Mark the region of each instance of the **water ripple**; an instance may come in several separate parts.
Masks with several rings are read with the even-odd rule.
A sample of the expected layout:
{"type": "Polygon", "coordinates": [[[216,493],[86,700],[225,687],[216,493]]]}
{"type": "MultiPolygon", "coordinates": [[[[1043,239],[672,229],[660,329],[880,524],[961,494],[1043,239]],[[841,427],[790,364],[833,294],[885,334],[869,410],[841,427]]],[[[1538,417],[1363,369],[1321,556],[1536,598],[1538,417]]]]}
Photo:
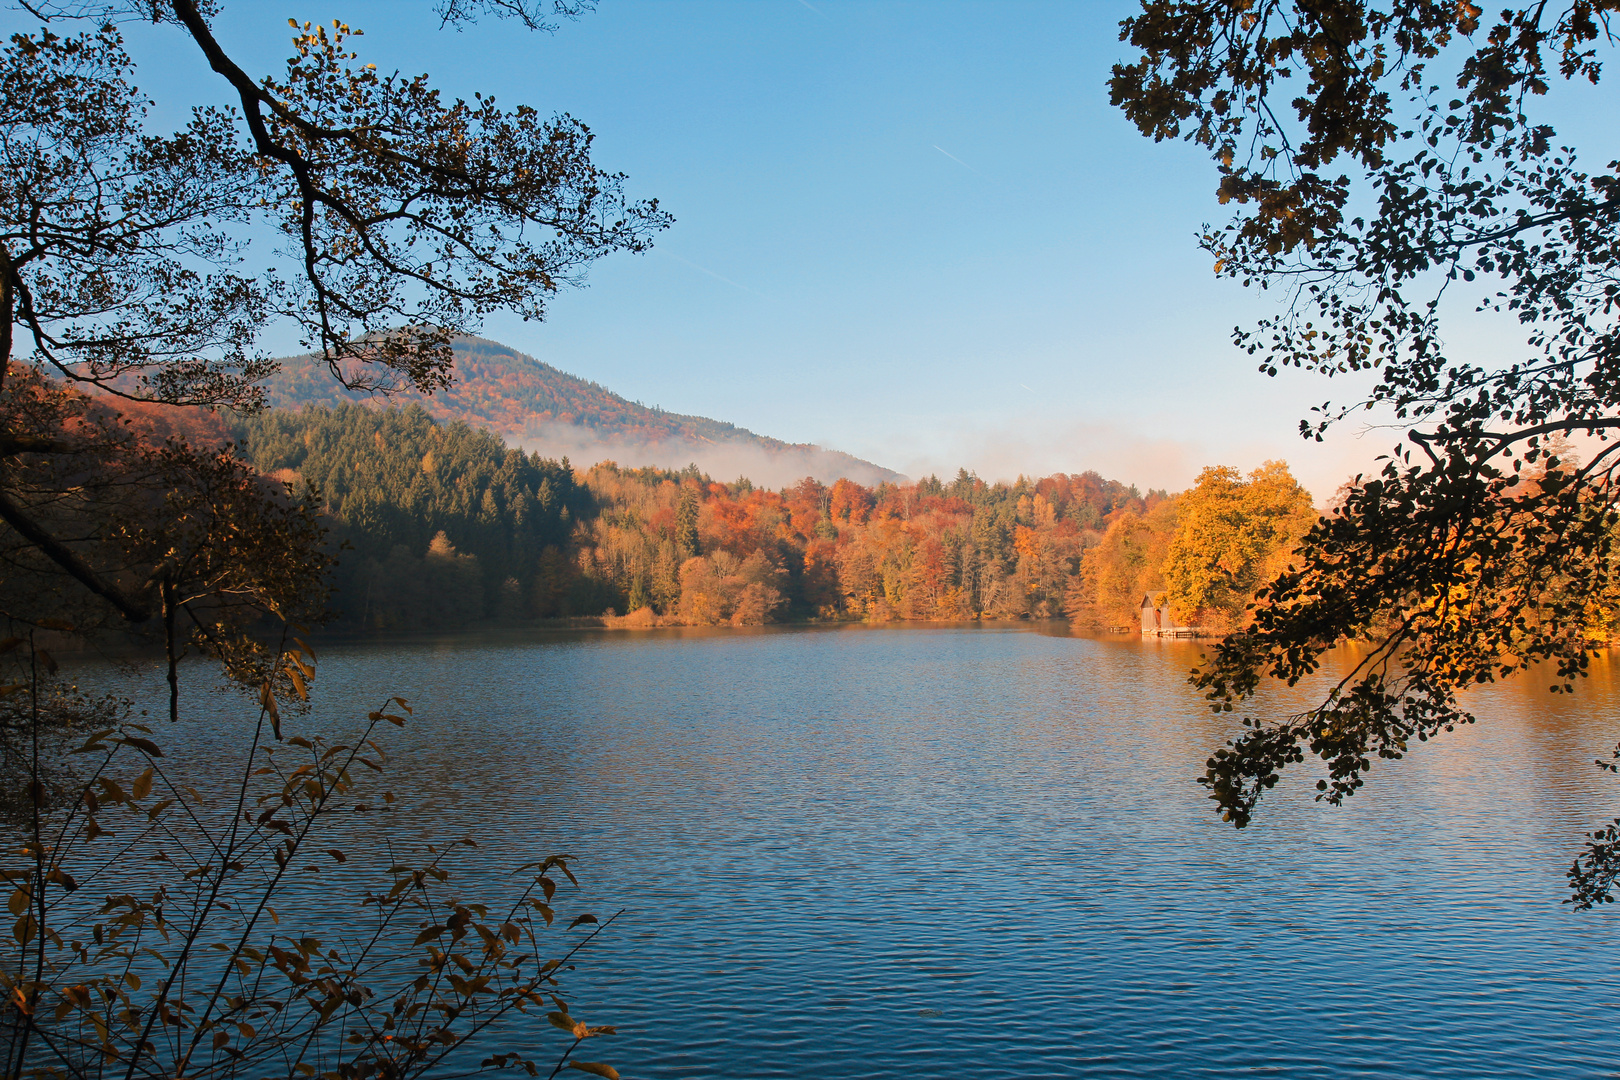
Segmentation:
{"type": "MultiPolygon", "coordinates": [[[[1183,683],[1199,646],[994,629],[854,629],[530,636],[347,647],[323,656],[320,691],[328,717],[361,714],[389,692],[412,697],[421,720],[395,739],[395,784],[414,792],[394,834],[484,836],[488,870],[564,849],[580,857],[592,902],[631,909],[579,973],[582,1016],[621,1025],[617,1044],[600,1051],[631,1077],[1026,1077],[1030,1076],[1575,1077],[1614,1075],[1610,1036],[1620,1016],[1620,939],[1608,914],[1576,915],[1558,903],[1579,833],[1612,815],[1620,788],[1590,765],[1616,738],[1616,679],[1602,662],[1578,696],[1553,698],[1531,680],[1474,695],[1483,722],[1375,770],[1370,787],[1337,811],[1314,804],[1309,774],[1284,782],[1254,827],[1239,834],[1213,821],[1192,778],[1232,724],[1208,712],[1183,683]]],[[[231,725],[189,734],[200,756],[229,744],[231,725]]]]}

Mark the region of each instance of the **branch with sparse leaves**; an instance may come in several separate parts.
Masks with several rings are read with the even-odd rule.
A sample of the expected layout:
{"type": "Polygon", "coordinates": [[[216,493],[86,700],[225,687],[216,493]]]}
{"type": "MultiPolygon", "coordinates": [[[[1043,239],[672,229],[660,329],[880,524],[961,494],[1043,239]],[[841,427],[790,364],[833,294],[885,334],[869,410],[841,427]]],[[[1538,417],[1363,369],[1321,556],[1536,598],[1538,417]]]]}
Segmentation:
{"type": "MultiPolygon", "coordinates": [[[[461,1061],[537,1075],[542,1067],[528,1054],[505,1050],[502,1024],[515,1014],[539,1012],[573,1039],[555,1062],[560,1069],[582,1042],[614,1031],[580,1022],[560,995],[559,979],[582,948],[610,923],[582,913],[567,925],[590,930],[548,959],[544,932],[556,919],[557,876],[575,881],[565,856],[519,866],[495,897],[475,898],[460,885],[452,854],[473,840],[429,847],[418,862],[381,849],[382,864],[340,848],[343,821],[390,813],[398,803],[390,791],[366,801],[357,774],[382,773],[387,763],[378,728],[407,724],[412,710],[399,698],[374,711],[351,744],[282,731],[282,709],[306,696],[315,656],[296,644],[279,657],[293,681],[282,691],[268,681],[260,689],[260,715],[236,782],[205,794],[172,769],[150,727],[125,720],[86,734],[77,753],[94,760],[61,810],[37,799],[30,820],[0,858],[0,879],[8,883],[14,953],[0,969],[0,1023],[8,1028],[5,1076],[82,1077],[241,1076],[425,1077],[461,1061]],[[352,897],[354,911],[315,910],[308,883],[318,876],[327,895],[352,897]],[[384,885],[366,889],[365,875],[378,873],[384,885]]],[[[29,677],[6,693],[48,708],[37,648],[15,638],[4,646],[29,677]]],[[[572,1067],[612,1078],[610,1066],[580,1061],[572,1067]]]]}

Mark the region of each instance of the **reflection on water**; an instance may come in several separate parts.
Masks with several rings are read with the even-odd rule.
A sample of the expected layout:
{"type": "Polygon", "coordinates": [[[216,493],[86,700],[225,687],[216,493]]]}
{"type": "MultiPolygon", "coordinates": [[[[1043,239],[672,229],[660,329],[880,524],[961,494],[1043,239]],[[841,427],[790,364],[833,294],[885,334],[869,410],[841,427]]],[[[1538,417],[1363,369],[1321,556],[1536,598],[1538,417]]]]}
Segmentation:
{"type": "MultiPolygon", "coordinates": [[[[395,691],[413,699],[420,721],[394,738],[393,787],[414,792],[395,829],[423,836],[479,835],[510,863],[558,850],[578,856],[594,903],[630,909],[581,973],[589,1019],[620,1024],[621,1036],[599,1052],[633,1077],[845,1075],[942,1077],[1107,1076],[1607,1076],[1616,1073],[1608,1038],[1620,1016],[1620,927],[1609,912],[1577,915],[1558,903],[1578,836],[1620,807],[1620,784],[1590,765],[1619,737],[1616,672],[1605,658],[1573,698],[1530,679],[1470,695],[1481,722],[1374,770],[1369,787],[1338,811],[1315,804],[1308,772],[1282,783],[1253,827],[1239,834],[1215,821],[1193,777],[1234,723],[1205,709],[1183,680],[1203,649],[1198,643],[1078,637],[1019,628],[854,628],[559,634],[345,647],[322,656],[320,695],[332,729],[395,691]]],[[[234,736],[226,723],[189,733],[193,754],[210,754],[234,736]]]]}

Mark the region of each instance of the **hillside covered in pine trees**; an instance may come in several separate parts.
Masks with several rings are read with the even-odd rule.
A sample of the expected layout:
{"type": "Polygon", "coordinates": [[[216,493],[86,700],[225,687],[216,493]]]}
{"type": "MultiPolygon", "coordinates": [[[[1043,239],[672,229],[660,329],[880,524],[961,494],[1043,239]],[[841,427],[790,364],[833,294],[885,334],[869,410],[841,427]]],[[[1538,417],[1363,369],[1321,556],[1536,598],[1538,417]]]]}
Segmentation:
{"type": "Polygon", "coordinates": [[[744,475],[763,483],[790,483],[809,475],[828,483],[843,477],[870,485],[903,480],[900,474],[848,454],[808,444],[786,443],[725,422],[650,408],[495,342],[465,337],[455,341],[456,382],[431,397],[410,390],[385,398],[345,389],[332,378],[325,364],[313,356],[289,357],[267,385],[272,409],[296,409],[306,405],[333,407],[346,403],[420,405],[435,419],[462,422],[497,433],[510,445],[556,457],[568,456],[581,465],[610,459],[626,464],[680,468],[692,463],[715,475],[744,475]]]}

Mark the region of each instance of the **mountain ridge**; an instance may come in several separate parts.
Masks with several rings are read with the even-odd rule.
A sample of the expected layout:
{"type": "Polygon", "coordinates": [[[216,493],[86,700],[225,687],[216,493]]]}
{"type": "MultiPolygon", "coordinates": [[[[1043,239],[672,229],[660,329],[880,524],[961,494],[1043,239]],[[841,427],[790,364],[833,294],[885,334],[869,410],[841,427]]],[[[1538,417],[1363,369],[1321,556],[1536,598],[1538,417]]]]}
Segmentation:
{"type": "Polygon", "coordinates": [[[677,469],[691,462],[718,476],[738,465],[751,480],[789,484],[809,475],[828,483],[843,476],[868,485],[905,480],[901,474],[845,453],[810,444],[785,442],[721,420],[651,408],[488,338],[463,337],[454,341],[456,379],[450,387],[431,396],[410,390],[386,396],[348,390],[332,379],[323,361],[311,354],[282,359],[281,370],[266,383],[271,408],[285,408],[353,402],[378,407],[416,402],[439,420],[459,420],[494,431],[510,444],[549,454],[565,454],[580,461],[596,452],[608,458],[637,453],[649,460],[625,460],[632,465],[656,464],[677,469]]]}

